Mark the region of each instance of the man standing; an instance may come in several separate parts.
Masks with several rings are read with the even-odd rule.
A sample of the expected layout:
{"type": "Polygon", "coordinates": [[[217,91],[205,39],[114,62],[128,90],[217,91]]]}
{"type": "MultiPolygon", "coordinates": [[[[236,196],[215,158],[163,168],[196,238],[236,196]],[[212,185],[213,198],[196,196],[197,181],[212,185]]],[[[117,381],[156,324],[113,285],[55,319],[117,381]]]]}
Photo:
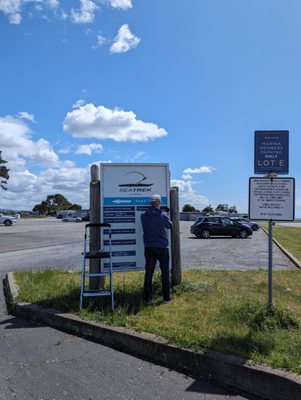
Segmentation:
{"type": "Polygon", "coordinates": [[[161,272],[161,276],[163,300],[167,302],[171,300],[170,291],[169,255],[167,229],[171,229],[172,223],[167,214],[160,209],[161,203],[161,198],[159,194],[154,194],[150,200],[151,207],[141,215],[141,219],[143,231],[143,236],[145,251],[145,257],[146,261],[145,268],[144,291],[144,296],[147,303],[151,302],[153,295],[153,288],[152,281],[155,268],[157,261],[159,261],[161,272]]]}

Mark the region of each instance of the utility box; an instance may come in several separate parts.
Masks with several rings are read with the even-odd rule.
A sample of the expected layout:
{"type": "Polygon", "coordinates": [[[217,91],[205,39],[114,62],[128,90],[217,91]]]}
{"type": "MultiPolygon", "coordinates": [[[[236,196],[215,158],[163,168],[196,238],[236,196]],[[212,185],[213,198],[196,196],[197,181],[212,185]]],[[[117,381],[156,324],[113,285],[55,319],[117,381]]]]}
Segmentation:
{"type": "MultiPolygon", "coordinates": [[[[159,164],[149,163],[145,164],[107,163],[100,163],[100,172],[101,192],[100,196],[101,218],[102,223],[111,223],[112,247],[112,263],[113,271],[118,271],[139,270],[144,269],[145,263],[144,253],[143,234],[141,220],[141,215],[150,205],[150,197],[154,194],[160,194],[162,202],[161,207],[169,207],[170,173],[168,164],[159,164]]],[[[107,235],[105,234],[103,238],[103,245],[107,245],[107,235]]],[[[108,263],[104,262],[103,267],[105,270],[109,267],[108,263]]]]}

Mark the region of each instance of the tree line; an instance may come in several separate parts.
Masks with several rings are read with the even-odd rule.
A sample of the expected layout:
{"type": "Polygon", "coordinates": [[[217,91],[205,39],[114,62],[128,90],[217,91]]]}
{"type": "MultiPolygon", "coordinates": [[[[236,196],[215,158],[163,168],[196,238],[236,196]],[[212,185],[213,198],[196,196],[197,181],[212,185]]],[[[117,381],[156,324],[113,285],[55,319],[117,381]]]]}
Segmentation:
{"type": "MultiPolygon", "coordinates": [[[[206,206],[205,208],[201,210],[201,212],[208,213],[217,212],[222,211],[230,213],[237,213],[236,205],[230,206],[227,204],[220,204],[215,208],[214,208],[210,205],[206,206]]],[[[182,209],[183,212],[200,212],[200,210],[189,204],[185,204],[182,209]]]]}
{"type": "Polygon", "coordinates": [[[66,199],[63,195],[59,194],[55,194],[51,195],[48,195],[46,199],[40,203],[35,205],[32,210],[34,213],[38,213],[40,215],[44,215],[55,216],[59,210],[79,210],[82,208],[81,205],[77,204],[73,204],[66,199]]]}

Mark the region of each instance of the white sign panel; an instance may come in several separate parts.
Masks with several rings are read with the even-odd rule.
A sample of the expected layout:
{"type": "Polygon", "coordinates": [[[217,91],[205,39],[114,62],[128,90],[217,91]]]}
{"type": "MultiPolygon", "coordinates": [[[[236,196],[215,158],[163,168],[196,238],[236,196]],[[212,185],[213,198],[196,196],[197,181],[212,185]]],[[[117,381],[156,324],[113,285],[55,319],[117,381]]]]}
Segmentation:
{"type": "Polygon", "coordinates": [[[249,178],[249,219],[262,220],[289,221],[294,220],[295,200],[295,182],[294,178],[249,178]]]}
{"type": "MultiPolygon", "coordinates": [[[[140,215],[150,206],[149,200],[151,196],[156,193],[161,195],[162,206],[169,206],[169,190],[170,180],[168,164],[122,164],[104,163],[100,165],[101,187],[101,221],[105,223],[110,223],[112,231],[112,259],[113,271],[122,271],[136,269],[144,269],[145,261],[144,254],[143,235],[140,215]]],[[[104,268],[108,268],[108,262],[104,261],[104,268]]],[[[104,245],[107,245],[107,238],[104,236],[104,245]]]]}

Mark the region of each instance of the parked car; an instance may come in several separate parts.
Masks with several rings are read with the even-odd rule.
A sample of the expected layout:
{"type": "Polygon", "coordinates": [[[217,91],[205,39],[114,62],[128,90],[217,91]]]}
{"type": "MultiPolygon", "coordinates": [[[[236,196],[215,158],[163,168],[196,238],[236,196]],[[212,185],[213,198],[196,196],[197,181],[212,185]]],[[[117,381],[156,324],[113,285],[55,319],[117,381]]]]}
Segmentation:
{"type": "Polygon", "coordinates": [[[6,226],[11,226],[11,225],[16,223],[17,220],[16,217],[4,215],[2,214],[0,214],[0,224],[4,224],[6,226]]]}
{"type": "Polygon", "coordinates": [[[201,217],[197,219],[190,229],[190,232],[199,238],[203,238],[207,239],[211,236],[228,236],[244,238],[251,236],[253,232],[250,226],[242,223],[238,221],[235,221],[228,217],[216,216],[207,216],[205,217],[201,217]]]}
{"type": "Polygon", "coordinates": [[[87,214],[85,215],[82,216],[82,221],[90,221],[90,214],[87,214]]]}
{"type": "Polygon", "coordinates": [[[72,216],[69,216],[63,217],[62,222],[82,222],[82,218],[78,216],[70,215],[72,216]]]}
{"type": "Polygon", "coordinates": [[[248,220],[248,219],[240,217],[231,217],[232,220],[241,222],[242,223],[247,224],[251,227],[253,231],[257,231],[259,229],[259,225],[256,222],[248,220]]]}

